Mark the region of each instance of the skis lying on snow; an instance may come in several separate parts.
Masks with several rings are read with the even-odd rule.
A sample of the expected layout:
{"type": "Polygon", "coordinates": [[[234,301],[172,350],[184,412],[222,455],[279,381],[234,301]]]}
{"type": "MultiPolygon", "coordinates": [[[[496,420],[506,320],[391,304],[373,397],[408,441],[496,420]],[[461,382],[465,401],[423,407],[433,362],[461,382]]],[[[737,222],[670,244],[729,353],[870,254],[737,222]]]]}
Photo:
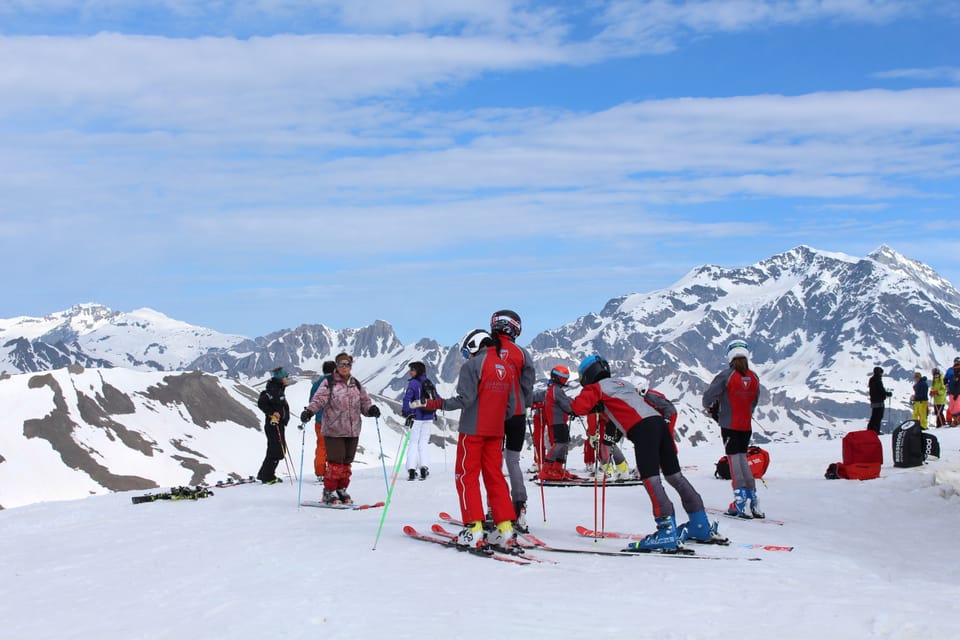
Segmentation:
{"type": "Polygon", "coordinates": [[[785,524],[784,521],[767,518],[741,518],[738,516],[728,514],[726,509],[706,508],[705,511],[712,514],[724,515],[743,522],[757,522],[763,524],[782,526],[785,524]]]}
{"type": "Polygon", "coordinates": [[[249,484],[256,484],[259,482],[254,476],[250,476],[247,478],[242,478],[238,479],[230,478],[218,481],[213,485],[208,485],[206,484],[200,485],[210,489],[220,489],[232,487],[249,484]]]}
{"type": "Polygon", "coordinates": [[[521,556],[516,556],[498,553],[488,549],[475,549],[459,547],[455,544],[455,540],[451,539],[432,536],[418,533],[414,527],[407,525],[403,527],[404,534],[414,539],[437,544],[441,546],[468,553],[477,556],[514,564],[523,565],[532,564],[529,560],[525,559],[521,556]]]}
{"type": "Polygon", "coordinates": [[[163,500],[177,501],[184,500],[195,500],[212,496],[215,494],[207,488],[198,486],[195,489],[188,486],[179,486],[173,488],[167,492],[152,494],[149,493],[141,496],[135,496],[131,498],[133,504],[138,504],[163,500]]]}
{"type": "MultiPolygon", "coordinates": [[[[692,549],[682,548],[677,551],[668,551],[624,549],[619,551],[585,548],[573,548],[555,547],[545,542],[532,533],[518,533],[518,538],[521,542],[521,546],[527,548],[558,553],[579,554],[622,557],[636,555],[709,559],[722,560],[740,560],[761,561],[759,557],[719,556],[699,554],[692,549]]],[[[462,522],[445,512],[440,512],[439,517],[442,521],[459,526],[463,526],[462,522]]]]}
{"type": "MultiPolygon", "coordinates": [[[[579,535],[590,538],[611,538],[616,539],[639,540],[644,538],[645,534],[636,534],[606,531],[602,532],[598,532],[583,526],[577,526],[576,530],[579,535]]],[[[730,545],[737,548],[751,549],[755,549],[774,552],[788,552],[793,550],[794,546],[784,546],[743,543],[730,545]]],[[[722,546],[727,546],[731,543],[704,543],[689,538],[688,542],[707,545],[712,544],[719,544],[722,546]]]]}
{"type": "Polygon", "coordinates": [[[369,504],[360,504],[350,503],[346,504],[342,503],[330,504],[319,501],[302,501],[300,506],[347,510],[365,510],[383,507],[385,502],[380,502],[369,504]]]}

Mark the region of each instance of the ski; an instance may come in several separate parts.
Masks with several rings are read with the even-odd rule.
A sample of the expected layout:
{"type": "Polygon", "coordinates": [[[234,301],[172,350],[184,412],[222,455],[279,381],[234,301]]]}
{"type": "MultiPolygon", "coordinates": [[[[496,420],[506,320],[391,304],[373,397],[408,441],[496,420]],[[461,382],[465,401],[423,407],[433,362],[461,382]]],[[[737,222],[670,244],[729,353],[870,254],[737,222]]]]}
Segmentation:
{"type": "MultiPolygon", "coordinates": [[[[525,552],[516,554],[509,553],[496,549],[492,550],[497,553],[519,557],[525,560],[538,563],[557,564],[555,562],[526,554],[525,552]]],[[[451,541],[455,541],[458,535],[448,531],[441,525],[435,524],[430,527],[433,533],[451,541]]],[[[534,548],[534,545],[520,545],[520,548],[524,550],[534,548]]]]}
{"type": "MultiPolygon", "coordinates": [[[[645,534],[636,534],[606,531],[602,532],[598,532],[583,526],[577,526],[576,530],[579,535],[590,538],[604,538],[634,540],[639,540],[644,538],[645,534]]],[[[773,552],[788,552],[793,550],[794,546],[785,546],[744,543],[739,544],[703,543],[690,539],[688,542],[705,545],[714,544],[721,546],[732,546],[736,548],[755,549],[773,552]]]]}
{"type": "MultiPolygon", "coordinates": [[[[670,557],[679,557],[721,560],[737,560],[760,561],[759,557],[716,556],[699,554],[691,549],[684,549],[679,553],[674,553],[655,551],[637,551],[630,549],[625,549],[618,551],[582,548],[569,548],[555,547],[550,545],[531,533],[518,533],[518,537],[530,545],[539,550],[561,553],[581,554],[623,557],[633,555],[648,555],[670,557]]],[[[439,512],[440,520],[452,524],[462,526],[462,522],[445,512],[439,512]]]]}
{"type": "Polygon", "coordinates": [[[256,484],[260,482],[252,476],[251,477],[238,479],[230,478],[226,480],[218,480],[215,484],[211,485],[204,483],[198,485],[210,489],[220,489],[244,485],[251,484],[256,484]]]}
{"type": "Polygon", "coordinates": [[[208,488],[199,486],[192,488],[188,486],[180,486],[169,489],[171,491],[153,494],[149,493],[144,495],[131,497],[132,504],[139,504],[164,500],[174,501],[187,500],[195,500],[213,496],[213,492],[208,488]]]}
{"type": "Polygon", "coordinates": [[[458,547],[454,540],[421,534],[413,527],[409,525],[404,525],[403,530],[404,534],[414,539],[432,543],[476,556],[519,565],[527,565],[532,564],[521,556],[516,556],[501,554],[495,552],[478,549],[470,549],[458,547]]]}
{"type": "Polygon", "coordinates": [[[784,521],[767,518],[741,518],[738,516],[728,514],[726,509],[706,508],[707,513],[723,515],[743,522],[757,522],[763,524],[781,526],[785,525],[784,521]]]}
{"type": "Polygon", "coordinates": [[[530,480],[545,487],[587,487],[591,488],[604,485],[608,488],[614,487],[635,486],[642,486],[643,482],[639,479],[608,480],[604,483],[603,481],[595,482],[593,478],[588,478],[580,480],[545,480],[541,482],[538,479],[534,478],[530,480]]]}
{"type": "Polygon", "coordinates": [[[369,504],[360,504],[350,503],[346,504],[342,503],[329,504],[321,501],[302,501],[300,506],[346,510],[365,510],[383,507],[385,502],[380,502],[369,504]]]}

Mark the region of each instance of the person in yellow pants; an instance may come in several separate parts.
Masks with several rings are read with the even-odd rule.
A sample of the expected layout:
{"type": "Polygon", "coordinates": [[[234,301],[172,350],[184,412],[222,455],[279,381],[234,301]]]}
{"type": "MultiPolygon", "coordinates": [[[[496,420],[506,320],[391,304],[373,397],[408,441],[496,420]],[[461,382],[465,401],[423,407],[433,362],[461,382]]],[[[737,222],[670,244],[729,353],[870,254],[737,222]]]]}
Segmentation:
{"type": "Polygon", "coordinates": [[[913,419],[919,422],[922,429],[927,430],[927,419],[929,407],[928,396],[929,398],[929,386],[926,378],[919,371],[914,373],[913,402],[913,419]]]}

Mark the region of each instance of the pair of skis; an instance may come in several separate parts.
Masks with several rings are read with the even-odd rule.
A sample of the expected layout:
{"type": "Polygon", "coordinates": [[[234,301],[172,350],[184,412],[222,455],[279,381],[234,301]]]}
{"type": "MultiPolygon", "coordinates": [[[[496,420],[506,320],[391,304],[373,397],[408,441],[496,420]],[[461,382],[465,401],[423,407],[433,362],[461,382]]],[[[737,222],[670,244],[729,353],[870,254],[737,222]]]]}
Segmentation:
{"type": "MultiPolygon", "coordinates": [[[[718,556],[698,554],[694,550],[684,548],[677,552],[650,551],[646,552],[638,552],[631,549],[620,551],[580,548],[566,548],[552,546],[530,533],[518,534],[518,538],[521,542],[522,555],[509,555],[487,549],[478,551],[470,550],[474,554],[516,564],[529,564],[533,562],[551,562],[529,554],[528,550],[533,550],[558,553],[580,554],[623,557],[628,556],[656,556],[698,559],[759,561],[761,558],[732,556],[718,556]]],[[[403,527],[403,531],[407,536],[423,541],[433,543],[463,551],[466,550],[455,545],[455,535],[447,531],[440,525],[435,525],[430,529],[435,535],[420,534],[414,527],[408,525],[403,527]]],[[[445,512],[440,512],[439,517],[443,522],[463,527],[462,522],[445,512]]]]}
{"type": "Polygon", "coordinates": [[[325,503],[321,501],[302,501],[300,506],[344,510],[352,510],[356,511],[374,509],[384,507],[385,503],[384,501],[368,504],[344,503],[325,503]]]}

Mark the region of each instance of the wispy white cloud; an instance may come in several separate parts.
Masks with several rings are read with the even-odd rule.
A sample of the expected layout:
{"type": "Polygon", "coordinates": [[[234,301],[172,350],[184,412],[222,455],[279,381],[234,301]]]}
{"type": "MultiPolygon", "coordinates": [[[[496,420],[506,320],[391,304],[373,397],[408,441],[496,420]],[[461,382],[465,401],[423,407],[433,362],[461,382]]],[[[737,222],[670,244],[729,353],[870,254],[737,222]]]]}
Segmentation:
{"type": "Polygon", "coordinates": [[[936,81],[945,81],[953,83],[960,83],[960,67],[944,66],[938,66],[929,68],[918,68],[896,69],[875,73],[874,77],[888,79],[927,80],[936,81]]]}

